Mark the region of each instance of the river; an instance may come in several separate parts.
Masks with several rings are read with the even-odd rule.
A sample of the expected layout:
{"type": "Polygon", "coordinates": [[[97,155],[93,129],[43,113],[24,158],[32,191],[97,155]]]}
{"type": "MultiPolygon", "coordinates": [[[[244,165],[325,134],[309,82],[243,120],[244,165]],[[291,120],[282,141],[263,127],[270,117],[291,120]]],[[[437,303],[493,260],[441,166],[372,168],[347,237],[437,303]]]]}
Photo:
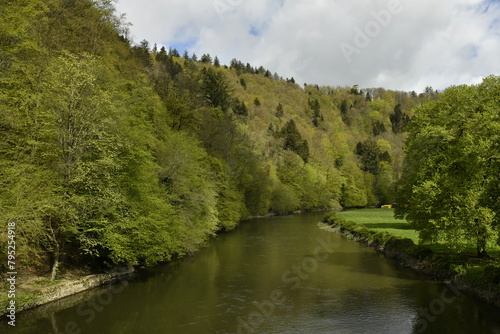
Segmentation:
{"type": "Polygon", "coordinates": [[[421,277],[385,258],[370,248],[345,239],[339,235],[321,230],[317,224],[324,214],[315,213],[253,220],[243,223],[233,231],[221,234],[192,256],[144,271],[134,280],[120,282],[111,287],[97,289],[19,314],[15,329],[0,326],[1,332],[53,334],[167,334],[248,333],[360,334],[451,333],[500,334],[500,323],[498,310],[463,294],[449,286],[421,277]]]}

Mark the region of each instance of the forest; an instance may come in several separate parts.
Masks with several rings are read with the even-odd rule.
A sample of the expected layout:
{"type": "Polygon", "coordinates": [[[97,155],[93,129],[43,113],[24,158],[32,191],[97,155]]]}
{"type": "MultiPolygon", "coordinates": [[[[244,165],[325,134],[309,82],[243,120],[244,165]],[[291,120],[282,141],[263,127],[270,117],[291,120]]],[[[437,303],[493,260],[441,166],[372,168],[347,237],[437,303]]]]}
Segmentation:
{"type": "MultiPolygon", "coordinates": [[[[400,207],[401,214],[421,228],[424,241],[444,237],[451,241],[467,239],[467,231],[475,227],[480,246],[497,234],[499,151],[499,79],[493,76],[477,87],[454,88],[442,94],[429,87],[422,93],[394,91],[381,88],[335,87],[306,84],[299,86],[293,78],[285,79],[269,70],[234,59],[224,66],[217,56],[192,54],[143,42],[136,44],[128,36],[127,22],[115,12],[112,1],[7,0],[0,3],[0,157],[0,212],[2,224],[16,222],[18,261],[28,271],[44,273],[53,280],[66,270],[81,268],[91,271],[121,263],[151,265],[193,252],[210,237],[233,228],[243,219],[254,216],[336,208],[367,207],[398,202],[412,205],[400,207]],[[462,209],[457,219],[467,218],[458,230],[440,228],[452,224],[448,215],[462,209]],[[440,205],[457,185],[463,190],[450,205],[440,205]],[[468,103],[477,111],[469,121],[464,121],[468,103]],[[441,153],[442,161],[423,156],[429,150],[441,153]],[[425,209],[438,206],[440,220],[436,220],[425,209]],[[451,160],[444,158],[461,150],[462,154],[451,160]],[[475,136],[471,132],[479,126],[482,131],[475,136]],[[459,108],[449,107],[460,98],[459,108]],[[438,119],[444,130],[431,123],[438,119]],[[461,207],[463,199],[471,205],[461,207]],[[457,144],[442,148],[446,142],[457,144]],[[473,171],[484,167],[479,175],[473,171]],[[451,135],[460,132],[456,140],[451,135]]],[[[7,248],[7,233],[0,234],[1,249],[7,248]]]]}

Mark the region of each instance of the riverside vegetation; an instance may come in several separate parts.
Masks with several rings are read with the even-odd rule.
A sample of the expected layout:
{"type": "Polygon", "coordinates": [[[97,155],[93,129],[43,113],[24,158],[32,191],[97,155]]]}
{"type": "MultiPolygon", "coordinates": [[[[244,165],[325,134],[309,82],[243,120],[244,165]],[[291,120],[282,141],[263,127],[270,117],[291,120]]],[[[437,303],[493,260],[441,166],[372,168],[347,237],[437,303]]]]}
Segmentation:
{"type": "Polygon", "coordinates": [[[402,265],[410,267],[424,274],[439,280],[450,281],[461,289],[500,308],[500,246],[491,244],[488,249],[492,256],[485,258],[477,258],[474,247],[467,247],[461,252],[457,252],[451,249],[444,243],[440,243],[424,245],[419,244],[418,232],[407,221],[394,219],[393,210],[379,209],[364,209],[360,210],[350,210],[337,213],[333,212],[326,214],[323,221],[336,229],[349,239],[365,243],[380,251],[386,256],[395,260],[402,265]]]}
{"type": "MultiPolygon", "coordinates": [[[[406,131],[418,107],[429,115],[415,124],[430,124],[442,108],[451,114],[452,100],[462,94],[482,112],[475,114],[474,121],[454,130],[467,134],[458,143],[467,150],[461,161],[449,161],[448,167],[456,166],[461,175],[471,175],[470,182],[463,184],[478,190],[483,181],[488,183],[488,196],[465,191],[458,200],[468,199],[470,204],[460,215],[468,220],[456,234],[465,242],[467,230],[472,227],[490,243],[498,229],[498,199],[489,198],[498,193],[498,136],[469,148],[470,133],[483,119],[498,128],[498,107],[473,95],[486,93],[491,99],[499,95],[498,77],[489,77],[482,86],[482,93],[473,88],[453,89],[457,96],[443,99],[430,86],[421,94],[376,88],[300,86],[293,80],[234,59],[226,66],[216,57],[160,48],[145,41],[136,44],[130,39],[125,18],[114,12],[113,1],[7,0],[0,4],[0,213],[2,224],[16,223],[16,259],[20,277],[37,276],[52,282],[76,270],[85,273],[99,272],[119,264],[151,265],[193,252],[217,231],[232,230],[243,217],[342,207],[363,207],[395,202],[397,183],[404,203],[413,203],[399,213],[415,221],[425,240],[445,237],[439,226],[456,206],[442,206],[439,223],[416,209],[415,201],[422,200],[422,207],[441,202],[460,178],[454,178],[453,184],[441,183],[446,174],[438,174],[432,184],[424,183],[420,192],[412,193],[411,182],[398,183],[402,178],[416,182],[433,171],[416,169],[418,141],[410,139],[409,164],[404,168],[406,131]],[[489,163],[481,175],[469,174],[473,168],[481,166],[485,158],[489,163]],[[423,201],[426,188],[433,190],[432,203],[423,201]],[[480,158],[466,163],[475,152],[481,152],[480,158]]],[[[424,144],[441,153],[438,136],[424,144]]],[[[0,233],[0,247],[6,250],[7,234],[0,233]]],[[[485,124],[480,135],[492,134],[495,129],[485,124]]],[[[1,273],[7,273],[6,261],[0,261],[1,273]]],[[[464,115],[448,116],[457,121],[464,115]]],[[[452,135],[441,131],[447,140],[452,135]]]]}

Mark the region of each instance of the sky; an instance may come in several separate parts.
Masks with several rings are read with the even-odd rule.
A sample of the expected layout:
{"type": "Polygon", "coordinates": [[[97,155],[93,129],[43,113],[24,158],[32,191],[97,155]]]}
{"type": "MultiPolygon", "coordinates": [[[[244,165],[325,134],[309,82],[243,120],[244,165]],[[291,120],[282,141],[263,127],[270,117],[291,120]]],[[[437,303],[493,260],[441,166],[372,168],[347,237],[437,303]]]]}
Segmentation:
{"type": "Polygon", "coordinates": [[[387,89],[422,92],[428,86],[441,90],[452,85],[480,83],[483,77],[493,74],[500,76],[500,0],[208,0],[119,0],[115,5],[118,13],[126,14],[126,21],[131,22],[130,33],[135,44],[145,39],[152,45],[176,48],[182,54],[185,50],[199,57],[206,53],[228,65],[233,58],[256,67],[261,66],[285,78],[294,78],[297,83],[336,86],[349,86],[358,85],[362,88],[382,87],[387,89]]]}

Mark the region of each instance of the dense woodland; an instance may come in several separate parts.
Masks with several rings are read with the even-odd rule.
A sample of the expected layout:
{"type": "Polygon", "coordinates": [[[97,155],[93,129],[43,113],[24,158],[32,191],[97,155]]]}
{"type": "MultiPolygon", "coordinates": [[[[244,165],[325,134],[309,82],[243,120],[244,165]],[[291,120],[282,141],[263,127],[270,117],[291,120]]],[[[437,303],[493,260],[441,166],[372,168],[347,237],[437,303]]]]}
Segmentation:
{"type": "MultiPolygon", "coordinates": [[[[128,38],[127,24],[115,12],[111,0],[7,0],[0,3],[0,212],[2,223],[16,222],[18,255],[24,267],[56,278],[58,273],[74,266],[90,270],[124,262],[149,265],[191,252],[217,232],[234,228],[242,218],[270,213],[282,214],[302,210],[373,206],[395,202],[396,184],[403,174],[404,144],[416,108],[438,98],[439,94],[430,87],[423,93],[391,91],[380,88],[337,87],[301,86],[262,67],[255,67],[235,59],[225,66],[208,54],[200,56],[152,45],[145,41],[136,44],[128,38]]],[[[3,249],[8,239],[4,232],[0,240],[3,249]]]]}

